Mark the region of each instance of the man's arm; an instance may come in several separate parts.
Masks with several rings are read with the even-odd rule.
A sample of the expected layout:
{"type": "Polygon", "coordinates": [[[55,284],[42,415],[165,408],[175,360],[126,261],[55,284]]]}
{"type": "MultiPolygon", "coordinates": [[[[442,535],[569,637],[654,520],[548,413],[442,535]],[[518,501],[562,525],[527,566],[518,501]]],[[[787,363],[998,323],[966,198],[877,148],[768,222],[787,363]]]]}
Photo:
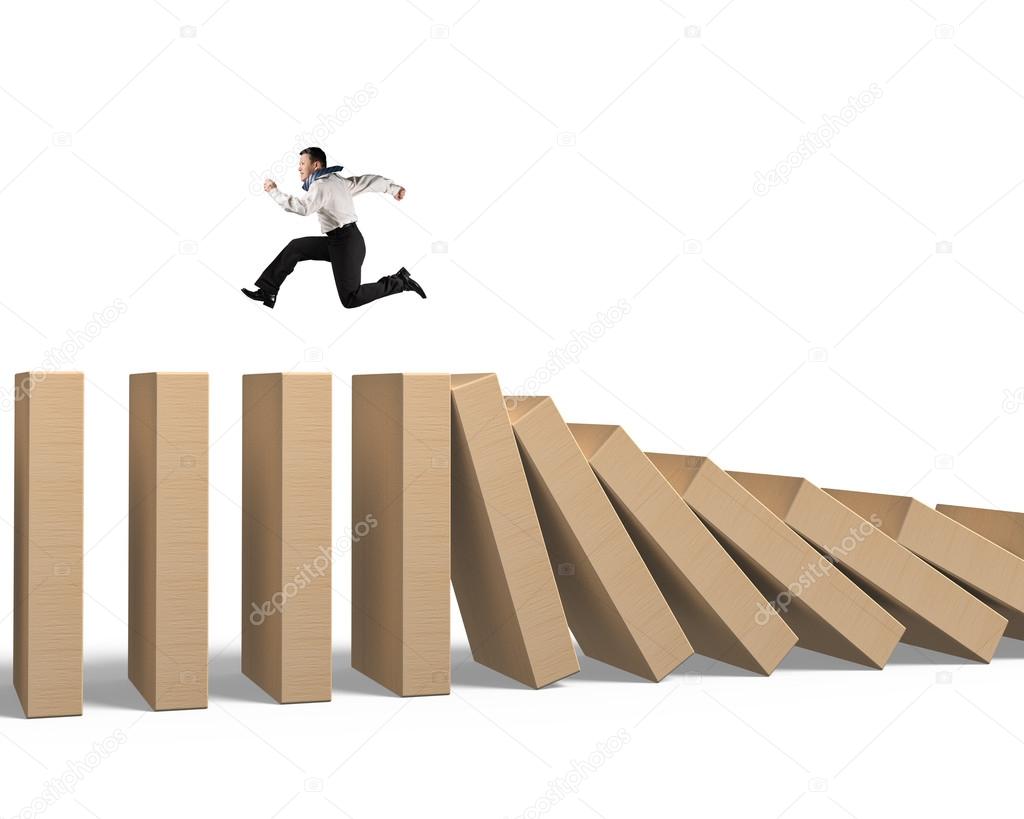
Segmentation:
{"type": "Polygon", "coordinates": [[[394,195],[403,190],[402,186],[385,177],[375,174],[367,174],[362,176],[343,177],[349,191],[353,196],[365,191],[388,193],[394,195]]]}
{"type": "Polygon", "coordinates": [[[322,186],[314,184],[306,197],[302,198],[286,194],[275,185],[267,189],[267,193],[286,211],[304,216],[318,211],[321,205],[322,197],[322,186]]]}

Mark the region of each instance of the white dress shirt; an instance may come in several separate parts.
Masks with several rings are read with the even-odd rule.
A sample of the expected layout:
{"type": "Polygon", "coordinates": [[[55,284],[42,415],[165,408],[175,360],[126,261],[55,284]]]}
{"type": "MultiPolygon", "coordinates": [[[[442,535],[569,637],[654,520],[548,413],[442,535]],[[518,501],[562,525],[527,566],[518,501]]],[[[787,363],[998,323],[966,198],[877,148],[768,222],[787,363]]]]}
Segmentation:
{"type": "Polygon", "coordinates": [[[320,177],[312,182],[304,197],[298,197],[287,194],[276,187],[267,192],[284,210],[304,216],[313,213],[318,213],[322,233],[357,220],[352,196],[367,191],[395,194],[402,186],[376,173],[346,178],[339,173],[331,173],[320,177]]]}

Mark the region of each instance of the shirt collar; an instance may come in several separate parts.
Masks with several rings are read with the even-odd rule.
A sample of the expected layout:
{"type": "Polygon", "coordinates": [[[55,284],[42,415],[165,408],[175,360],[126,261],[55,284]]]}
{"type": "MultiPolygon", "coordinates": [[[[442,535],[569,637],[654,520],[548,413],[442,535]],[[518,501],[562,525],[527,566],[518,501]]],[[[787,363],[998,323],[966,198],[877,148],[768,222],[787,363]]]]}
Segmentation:
{"type": "Polygon", "coordinates": [[[308,191],[311,183],[317,179],[330,173],[340,172],[344,166],[335,165],[326,168],[318,169],[308,176],[306,180],[302,184],[303,191],[308,191]]]}

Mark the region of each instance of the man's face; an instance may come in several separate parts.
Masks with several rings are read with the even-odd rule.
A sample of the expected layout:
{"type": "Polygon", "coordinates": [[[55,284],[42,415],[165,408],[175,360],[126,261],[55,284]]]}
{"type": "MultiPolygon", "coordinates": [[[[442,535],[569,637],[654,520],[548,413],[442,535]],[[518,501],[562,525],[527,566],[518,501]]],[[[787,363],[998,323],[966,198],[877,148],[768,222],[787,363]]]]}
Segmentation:
{"type": "Polygon", "coordinates": [[[322,167],[320,161],[311,161],[309,154],[303,154],[299,156],[299,162],[298,169],[301,181],[305,181],[315,170],[322,167]]]}

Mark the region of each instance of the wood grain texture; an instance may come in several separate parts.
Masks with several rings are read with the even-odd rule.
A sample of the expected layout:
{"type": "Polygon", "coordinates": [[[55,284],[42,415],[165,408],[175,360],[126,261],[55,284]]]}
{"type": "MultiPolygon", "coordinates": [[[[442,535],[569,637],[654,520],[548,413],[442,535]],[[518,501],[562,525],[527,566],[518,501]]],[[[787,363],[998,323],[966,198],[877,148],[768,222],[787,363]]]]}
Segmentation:
{"type": "Polygon", "coordinates": [[[1024,637],[1024,559],[946,515],[910,497],[834,489],[825,489],[828,493],[862,516],[877,515],[881,520],[879,527],[895,540],[957,581],[1008,620],[1006,636],[1024,637]]]}
{"type": "Polygon", "coordinates": [[[705,656],[763,674],[770,674],[796,642],[796,637],[780,618],[768,615],[764,623],[758,621],[757,613],[770,610],[767,601],[659,471],[620,426],[572,424],[570,428],[653,575],[695,650],[705,656]]]}
{"type": "Polygon", "coordinates": [[[943,504],[936,504],[936,510],[1019,557],[1024,558],[1024,513],[1011,511],[943,504]]]}
{"type": "Polygon", "coordinates": [[[208,376],[204,373],[143,373],[130,376],[129,537],[129,678],[155,711],[207,707],[208,619],[208,376]]]}
{"type": "Polygon", "coordinates": [[[452,581],[473,657],[476,661],[536,689],[580,670],[525,474],[497,378],[494,374],[452,375],[452,581]]]}
{"type": "Polygon", "coordinates": [[[742,485],[809,542],[828,555],[860,586],[906,627],[902,642],[984,662],[990,661],[1008,622],[1004,618],[955,582],[891,538],[876,526],[806,479],[756,473],[728,472],[742,485]]]}
{"type": "Polygon", "coordinates": [[[450,513],[451,497],[450,464],[451,407],[450,382],[448,374],[366,374],[352,377],[352,666],[402,696],[445,694],[450,693],[450,513]]]}
{"type": "Polygon", "coordinates": [[[243,376],[243,516],[242,671],[281,703],[326,701],[331,699],[331,375],[318,373],[274,373],[243,376]]]}
{"type": "Polygon", "coordinates": [[[876,668],[883,667],[904,633],[904,626],[740,484],[709,459],[697,456],[648,454],[676,490],[718,538],[796,634],[801,647],[876,668]]]}
{"type": "Polygon", "coordinates": [[[73,372],[25,372],[15,376],[14,603],[14,686],[27,717],[80,715],[82,711],[83,401],[84,375],[73,372]]]}
{"type": "Polygon", "coordinates": [[[275,698],[281,702],[282,619],[272,606],[274,595],[281,593],[282,484],[282,374],[250,374],[243,377],[242,571],[241,650],[242,672],[275,698]]]}
{"type": "MultiPolygon", "coordinates": [[[[1024,514],[1018,512],[942,504],[937,504],[936,510],[1020,558],[1024,558],[1024,514]]],[[[989,597],[985,597],[986,602],[1009,619],[1005,635],[1017,639],[1024,639],[1024,618],[1017,616],[1013,609],[1003,606],[989,597]]]]}
{"type": "Polygon", "coordinates": [[[505,397],[506,402],[551,563],[569,624],[584,654],[650,680],[659,681],[693,653],[691,645],[551,398],[545,397],[505,397]]]}

